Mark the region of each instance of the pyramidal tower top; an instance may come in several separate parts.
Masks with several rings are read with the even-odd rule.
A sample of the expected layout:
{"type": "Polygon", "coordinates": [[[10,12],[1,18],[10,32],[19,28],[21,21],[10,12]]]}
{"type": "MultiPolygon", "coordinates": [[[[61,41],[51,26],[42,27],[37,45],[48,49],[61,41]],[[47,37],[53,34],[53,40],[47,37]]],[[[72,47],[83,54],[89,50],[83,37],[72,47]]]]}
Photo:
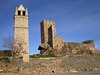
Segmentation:
{"type": "Polygon", "coordinates": [[[27,7],[25,11],[25,9],[22,4],[21,4],[18,9],[16,6],[15,17],[16,15],[23,16],[28,16],[28,12],[27,7]]]}
{"type": "Polygon", "coordinates": [[[18,9],[19,10],[25,11],[25,10],[22,4],[21,4],[18,9]]]}

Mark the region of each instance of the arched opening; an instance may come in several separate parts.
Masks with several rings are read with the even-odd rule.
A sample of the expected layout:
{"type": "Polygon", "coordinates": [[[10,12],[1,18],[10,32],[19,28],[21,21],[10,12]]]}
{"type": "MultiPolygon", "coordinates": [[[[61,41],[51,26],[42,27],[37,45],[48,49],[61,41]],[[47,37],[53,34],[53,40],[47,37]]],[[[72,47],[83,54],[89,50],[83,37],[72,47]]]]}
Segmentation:
{"type": "Polygon", "coordinates": [[[23,16],[25,16],[25,11],[23,11],[23,16]]]}
{"type": "Polygon", "coordinates": [[[21,11],[18,11],[18,15],[21,15],[21,11]]]}

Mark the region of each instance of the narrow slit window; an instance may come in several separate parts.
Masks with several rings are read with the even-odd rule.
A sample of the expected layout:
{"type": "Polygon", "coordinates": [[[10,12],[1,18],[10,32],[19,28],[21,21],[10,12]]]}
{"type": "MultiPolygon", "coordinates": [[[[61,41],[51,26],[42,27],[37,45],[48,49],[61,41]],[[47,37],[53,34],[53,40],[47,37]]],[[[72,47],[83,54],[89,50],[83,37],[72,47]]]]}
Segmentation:
{"type": "Polygon", "coordinates": [[[25,11],[23,11],[23,15],[25,16],[25,11]]]}
{"type": "Polygon", "coordinates": [[[21,11],[18,11],[18,15],[21,15],[21,11]]]}

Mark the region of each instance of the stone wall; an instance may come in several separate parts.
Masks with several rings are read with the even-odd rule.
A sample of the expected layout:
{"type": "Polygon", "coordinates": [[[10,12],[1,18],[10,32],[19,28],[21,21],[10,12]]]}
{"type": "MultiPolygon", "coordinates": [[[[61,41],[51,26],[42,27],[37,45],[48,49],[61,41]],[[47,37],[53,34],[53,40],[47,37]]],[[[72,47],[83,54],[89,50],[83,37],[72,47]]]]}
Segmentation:
{"type": "Polygon", "coordinates": [[[69,42],[64,42],[64,47],[67,46],[80,47],[88,46],[89,48],[89,45],[87,44],[81,43],[69,42]]]}
{"type": "Polygon", "coordinates": [[[55,42],[55,48],[60,49],[62,49],[63,45],[63,38],[61,37],[56,37],[55,42]]]}
{"type": "Polygon", "coordinates": [[[88,43],[85,43],[87,42],[89,41],[86,41],[86,42],[79,43],[71,42],[64,42],[64,47],[68,46],[71,47],[77,48],[78,47],[82,48],[86,47],[90,49],[91,48],[95,48],[94,43],[95,42],[90,43],[92,42],[88,43]]]}
{"type": "Polygon", "coordinates": [[[95,47],[94,42],[94,40],[86,40],[88,41],[84,41],[81,43],[88,44],[90,46],[91,46],[95,47]]]}
{"type": "MultiPolygon", "coordinates": [[[[64,42],[63,50],[65,53],[69,53],[77,55],[81,55],[79,54],[83,55],[87,55],[98,54],[98,50],[94,47],[94,45],[87,44],[83,43],[79,43],[69,42],[64,42]]],[[[92,44],[93,44],[93,43],[92,42],[92,44]]]]}

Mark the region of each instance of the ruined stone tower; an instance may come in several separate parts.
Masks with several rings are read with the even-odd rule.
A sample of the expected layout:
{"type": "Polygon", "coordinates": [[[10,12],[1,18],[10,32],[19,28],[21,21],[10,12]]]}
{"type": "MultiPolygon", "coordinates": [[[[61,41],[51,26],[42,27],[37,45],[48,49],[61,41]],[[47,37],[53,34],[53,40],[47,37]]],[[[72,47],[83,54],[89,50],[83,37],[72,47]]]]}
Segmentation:
{"type": "Polygon", "coordinates": [[[55,21],[44,20],[40,23],[41,27],[41,44],[38,48],[39,51],[40,49],[40,53],[44,55],[50,55],[61,56],[73,54],[76,55],[89,55],[98,54],[98,51],[95,47],[94,40],[89,40],[81,42],[83,43],[68,42],[63,42],[63,38],[61,37],[56,37],[56,32],[55,21]]]}
{"type": "Polygon", "coordinates": [[[56,32],[55,21],[43,20],[41,23],[41,41],[42,45],[43,43],[51,45],[49,46],[52,47],[54,50],[54,48],[58,48],[58,49],[62,48],[63,44],[63,38],[61,37],[56,37],[56,32]]]}
{"type": "Polygon", "coordinates": [[[41,22],[41,43],[44,43],[51,44],[49,45],[53,47],[53,40],[56,36],[55,22],[54,20],[54,22],[52,21],[46,20],[48,21],[44,20],[41,22]]]}
{"type": "Polygon", "coordinates": [[[14,31],[14,47],[15,57],[19,57],[18,58],[22,57],[24,62],[28,62],[29,60],[29,33],[28,20],[29,16],[28,15],[28,11],[26,7],[26,11],[24,8],[22,4],[21,4],[19,8],[16,7],[15,15],[14,18],[15,22],[14,31]]]}

